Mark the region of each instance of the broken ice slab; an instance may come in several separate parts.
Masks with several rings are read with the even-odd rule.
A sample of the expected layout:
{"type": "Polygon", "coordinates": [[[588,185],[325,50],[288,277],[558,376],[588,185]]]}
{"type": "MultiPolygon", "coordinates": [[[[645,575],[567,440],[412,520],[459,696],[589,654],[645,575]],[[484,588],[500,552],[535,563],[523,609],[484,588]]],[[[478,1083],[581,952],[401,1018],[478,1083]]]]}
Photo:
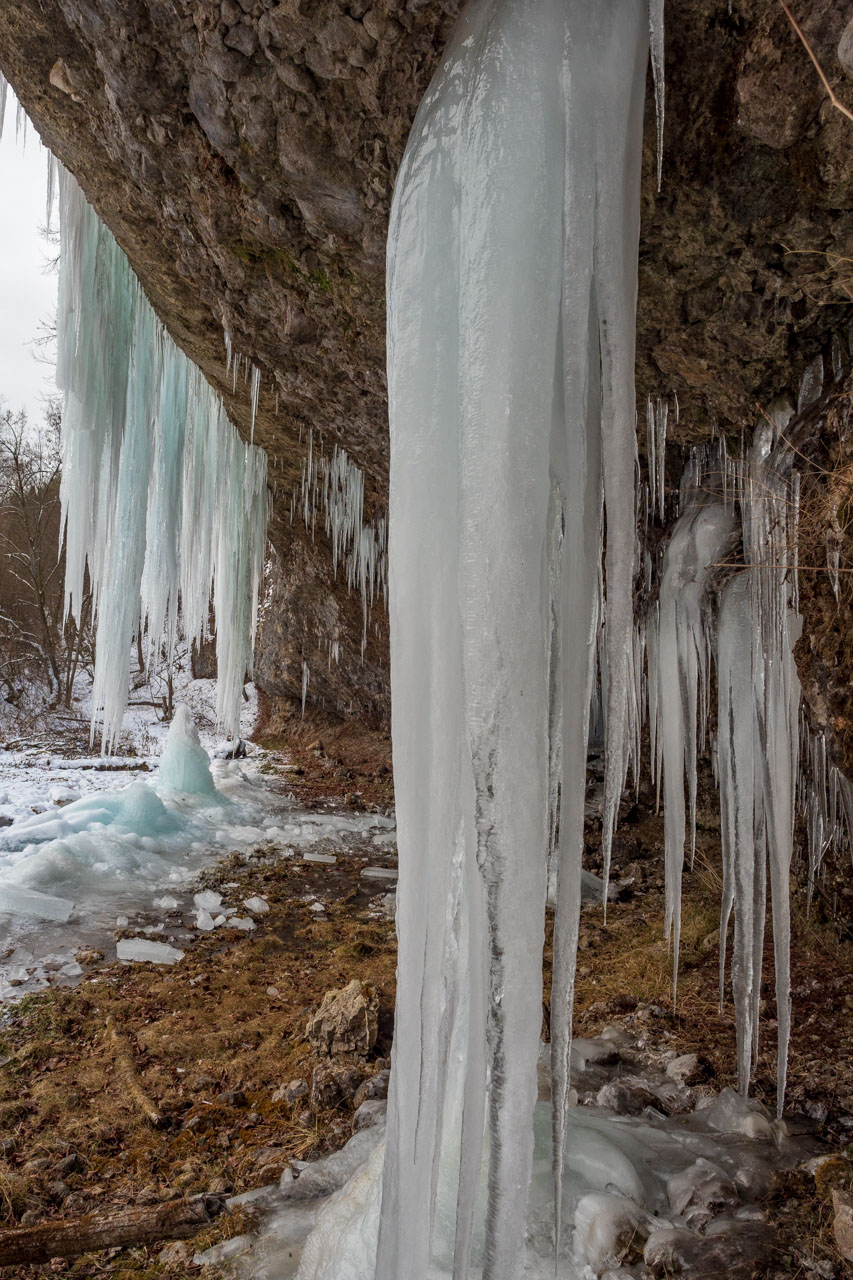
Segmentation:
{"type": "Polygon", "coordinates": [[[234,916],[226,920],[227,926],[247,932],[254,930],[256,926],[254,921],[247,917],[242,918],[234,916]]]}
{"type": "Polygon", "coordinates": [[[244,899],[244,905],[247,909],[255,914],[265,914],[269,912],[269,904],[263,899],[257,896],[244,899]]]}
{"type": "Polygon", "coordinates": [[[198,912],[196,918],[196,927],[202,931],[212,931],[215,927],[214,920],[208,911],[202,908],[198,912]]]}
{"type": "Polygon", "coordinates": [[[134,937],[122,939],[117,943],[117,956],[120,960],[166,964],[172,964],[176,963],[184,958],[184,952],[168,944],[143,938],[134,937]]]}
{"type": "Polygon", "coordinates": [[[210,890],[205,890],[194,895],[193,900],[196,908],[211,911],[219,907],[222,901],[222,896],[214,891],[210,890]]]}
{"type": "Polygon", "coordinates": [[[166,895],[162,897],[153,899],[154,906],[163,910],[171,910],[177,908],[179,904],[176,898],[170,895],[166,895]]]}
{"type": "Polygon", "coordinates": [[[70,917],[74,905],[71,900],[32,890],[0,885],[0,911],[32,916],[43,919],[65,923],[70,917]]]}
{"type": "Polygon", "coordinates": [[[375,879],[397,879],[398,873],[396,868],[372,866],[368,866],[361,870],[360,875],[362,878],[375,879]]]}
{"type": "Polygon", "coordinates": [[[302,856],[304,861],[319,863],[332,864],[336,863],[337,859],[336,855],[312,852],[307,850],[302,856]]]}

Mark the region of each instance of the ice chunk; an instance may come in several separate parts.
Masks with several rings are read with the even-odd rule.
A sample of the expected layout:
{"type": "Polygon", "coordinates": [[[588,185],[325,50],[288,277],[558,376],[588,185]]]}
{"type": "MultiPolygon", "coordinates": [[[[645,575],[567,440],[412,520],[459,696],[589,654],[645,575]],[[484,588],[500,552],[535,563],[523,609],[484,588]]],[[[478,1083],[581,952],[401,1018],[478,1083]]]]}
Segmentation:
{"type": "Polygon", "coordinates": [[[184,952],[168,944],[143,938],[133,937],[118,940],[116,950],[118,959],[127,961],[140,962],[149,962],[161,964],[175,964],[184,958],[184,952]]]}
{"type": "Polygon", "coordinates": [[[399,871],[395,868],[372,866],[368,866],[361,870],[360,875],[362,878],[382,880],[393,879],[397,879],[399,871]]]}
{"type": "Polygon", "coordinates": [[[159,768],[159,782],[168,791],[204,796],[217,795],[210,768],[210,760],[199,739],[198,731],[190,710],[185,704],[179,704],[169,729],[159,768]]]}
{"type": "Polygon", "coordinates": [[[613,1262],[629,1241],[638,1234],[643,1235],[642,1227],[647,1216],[635,1203],[621,1195],[599,1192],[586,1194],[579,1200],[575,1210],[573,1248],[575,1260],[582,1267],[589,1267],[595,1275],[600,1274],[608,1262],[613,1262]]]}
{"type": "Polygon", "coordinates": [[[0,912],[9,912],[13,914],[21,914],[64,923],[69,919],[74,906],[73,901],[31,890],[0,884],[0,912]]]}
{"type": "Polygon", "coordinates": [[[719,1095],[708,1108],[704,1110],[703,1115],[709,1127],[723,1134],[737,1133],[752,1138],[774,1139],[772,1127],[760,1104],[754,1100],[744,1098],[729,1087],[723,1089],[719,1095]]]}
{"type": "Polygon", "coordinates": [[[240,930],[245,932],[249,932],[257,928],[255,923],[250,917],[241,917],[233,916],[226,921],[228,927],[240,930]]]}
{"type": "Polygon", "coordinates": [[[337,861],[336,855],[315,852],[308,850],[302,854],[303,861],[334,865],[337,861]]]}
{"type": "Polygon", "coordinates": [[[215,927],[214,920],[208,911],[202,908],[198,910],[196,917],[196,927],[202,931],[212,931],[215,927]]]}
{"type": "Polygon", "coordinates": [[[673,1211],[682,1216],[691,1205],[695,1210],[706,1213],[726,1205],[738,1205],[740,1200],[737,1190],[721,1168],[708,1160],[700,1157],[689,1167],[669,1177],[667,1181],[667,1192],[673,1211]]]}
{"type": "Polygon", "coordinates": [[[222,895],[212,890],[204,890],[195,894],[193,899],[194,903],[197,908],[212,911],[218,908],[222,902],[222,895]]]}
{"type": "Polygon", "coordinates": [[[269,905],[264,899],[257,896],[244,899],[244,906],[250,911],[255,914],[264,914],[268,913],[270,909],[269,905]]]}
{"type": "Polygon", "coordinates": [[[52,803],[58,806],[64,806],[80,799],[80,792],[72,788],[61,786],[55,786],[50,789],[49,796],[52,803]]]}

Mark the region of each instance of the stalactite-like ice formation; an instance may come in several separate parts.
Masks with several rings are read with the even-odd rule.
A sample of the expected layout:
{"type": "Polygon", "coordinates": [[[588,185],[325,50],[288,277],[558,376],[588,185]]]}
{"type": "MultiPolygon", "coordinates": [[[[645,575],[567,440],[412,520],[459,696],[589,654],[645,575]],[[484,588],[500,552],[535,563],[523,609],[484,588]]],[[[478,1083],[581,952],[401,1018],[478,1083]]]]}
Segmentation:
{"type": "Polygon", "coordinates": [[[133,638],[147,621],[150,657],[164,644],[170,658],[175,639],[179,606],[186,638],[196,642],[209,633],[211,591],[215,610],[218,675],[217,716],[228,732],[238,738],[243,683],[251,667],[267,522],[266,454],[244,444],[227,417],[222,402],[161,326],[119,246],[85,199],[74,179],[64,171],[60,178],[61,261],[58,318],[59,343],[57,381],[64,394],[63,427],[62,506],[66,548],[66,609],[79,620],[87,570],[97,618],[93,720],[102,715],[102,749],[114,748],[127,700],[129,655],[133,638]]]}
{"type": "Polygon", "coordinates": [[[358,589],[362,602],[362,654],[366,646],[369,610],[380,595],[388,602],[388,564],[386,522],[384,516],[371,523],[364,521],[364,472],[352,462],[346,451],[335,445],[330,458],[315,446],[314,433],[310,431],[308,455],[303,463],[301,487],[294,492],[292,509],[301,513],[305,527],[314,535],[318,510],[323,520],[323,526],[332,546],[333,572],[337,577],[339,566],[344,565],[348,590],[358,589]]]}
{"type": "Polygon", "coordinates": [[[681,511],[664,558],[659,597],[648,625],[650,716],[653,765],[662,763],[665,811],[666,923],[674,944],[674,976],[677,983],[681,883],[687,830],[685,782],[688,796],[691,861],[694,847],[697,782],[697,732],[701,746],[707,722],[710,660],[715,657],[718,689],[716,773],[720,790],[723,879],[720,936],[721,999],[725,972],[727,926],[734,912],[732,979],[737,1028],[739,1087],[746,1094],[758,1046],[758,1013],[769,870],[775,958],[778,1034],[778,1098],[780,1111],[784,1094],[790,1022],[790,940],[789,883],[798,759],[799,684],[792,654],[801,623],[797,612],[796,555],[799,484],[792,466],[792,450],[782,436],[790,412],[779,405],[774,420],[757,426],[751,452],[741,461],[728,457],[724,442],[694,451],[681,482],[681,511]],[[711,585],[727,563],[736,530],[740,533],[743,567],[724,585],[718,601],[711,585]]]}
{"type": "Polygon", "coordinates": [[[662,772],[665,826],[666,899],[665,928],[673,949],[673,991],[676,996],[681,923],[681,890],[685,843],[688,830],[691,866],[695,851],[697,776],[697,733],[699,749],[704,746],[709,694],[710,645],[707,590],[716,564],[724,557],[734,538],[735,513],[702,489],[689,483],[682,488],[682,512],[675,526],[665,554],[659,596],[648,623],[649,666],[654,668],[654,677],[649,683],[655,700],[649,715],[654,726],[652,765],[662,772]],[[688,802],[685,808],[685,780],[688,802]]]}
{"type": "Polygon", "coordinates": [[[768,868],[773,927],[778,1032],[777,1099],[780,1115],[784,1098],[790,1030],[790,917],[789,886],[798,762],[800,687],[792,652],[802,628],[795,601],[795,549],[797,537],[798,479],[792,472],[792,452],[782,439],[774,446],[772,426],[759,426],[742,480],[740,499],[746,571],[725,588],[720,602],[718,665],[718,773],[720,782],[724,876],[721,927],[721,972],[724,960],[726,927],[730,910],[735,909],[735,933],[732,973],[738,1035],[739,1088],[746,1093],[758,1045],[758,1019],[768,868]]]}

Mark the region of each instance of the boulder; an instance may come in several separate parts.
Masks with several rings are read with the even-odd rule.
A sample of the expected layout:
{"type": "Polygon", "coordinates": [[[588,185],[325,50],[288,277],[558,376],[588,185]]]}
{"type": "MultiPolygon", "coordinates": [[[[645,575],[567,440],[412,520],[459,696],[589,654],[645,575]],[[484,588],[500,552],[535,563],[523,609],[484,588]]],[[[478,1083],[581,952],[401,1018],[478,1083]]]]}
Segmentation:
{"type": "Polygon", "coordinates": [[[309,1021],[306,1028],[306,1036],[318,1051],[325,1054],[352,1053],[362,1056],[368,1055],[377,1040],[379,1001],[375,989],[368,984],[353,979],[345,988],[327,992],[318,1011],[309,1021]]]}

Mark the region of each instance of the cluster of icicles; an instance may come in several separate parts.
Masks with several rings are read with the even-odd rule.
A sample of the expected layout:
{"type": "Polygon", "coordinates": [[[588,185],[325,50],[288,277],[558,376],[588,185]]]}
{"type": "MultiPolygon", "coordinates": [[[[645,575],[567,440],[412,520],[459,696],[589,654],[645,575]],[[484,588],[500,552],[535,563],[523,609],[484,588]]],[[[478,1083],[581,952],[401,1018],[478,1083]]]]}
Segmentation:
{"type": "MultiPolygon", "coordinates": [[[[723,999],[728,923],[735,915],[731,982],[736,1015],[739,1088],[746,1094],[758,1050],[760,994],[768,884],[773,927],[777,1015],[777,1102],[782,1112],[791,1024],[789,884],[796,800],[805,818],[809,851],[808,892],[813,893],[827,848],[853,843],[853,786],[827,759],[825,738],[809,732],[792,651],[803,626],[798,610],[799,476],[794,466],[795,452],[785,434],[795,408],[782,396],[755,429],[750,449],[739,460],[729,456],[724,440],[692,452],[680,483],[678,514],[656,576],[648,550],[640,558],[646,594],[658,597],[635,628],[639,691],[645,650],[652,776],[662,794],[665,819],[666,929],[673,951],[674,997],[677,991],[683,861],[687,847],[692,867],[696,848],[697,761],[709,735],[712,665],[716,670],[717,699],[712,760],[720,793],[723,878],[720,935],[720,994],[723,999]]],[[[640,487],[639,504],[646,533],[654,513],[663,518],[661,451],[665,444],[666,400],[659,399],[648,412],[648,480],[640,487]]],[[[796,412],[813,405],[823,389],[823,363],[820,356],[805,369],[796,412]]]]}
{"type": "MultiPolygon", "coordinates": [[[[648,662],[648,697],[652,771],[664,793],[666,900],[665,927],[671,942],[677,991],[682,872],[686,845],[691,864],[695,853],[698,753],[704,750],[709,722],[712,660],[717,672],[716,747],[713,757],[720,793],[723,878],[720,930],[720,977],[722,997],[729,918],[734,911],[732,976],[737,1032],[739,1088],[746,1094],[758,1046],[758,1014],[769,867],[776,974],[778,1038],[778,1104],[781,1112],[790,1026],[790,973],[789,876],[793,844],[794,802],[798,768],[800,688],[792,653],[800,628],[796,594],[798,476],[792,467],[793,452],[768,423],[757,427],[751,449],[743,460],[729,458],[723,441],[694,452],[682,478],[677,518],[661,566],[658,597],[643,626],[648,662]],[[730,553],[739,542],[743,551],[741,567],[730,553]]],[[[775,423],[778,434],[787,423],[784,417],[775,423]]]]}
{"type": "Polygon", "coordinates": [[[291,499],[291,523],[299,515],[314,538],[318,511],[332,547],[333,571],[336,578],[339,566],[344,565],[348,590],[358,590],[362,601],[362,654],[365,650],[370,607],[380,595],[386,604],[388,596],[388,565],[386,519],[379,516],[375,522],[364,521],[365,473],[354,464],[344,449],[335,444],[330,458],[321,448],[315,448],[313,431],[308,432],[308,456],[303,460],[301,482],[291,499]]]}
{"type": "Polygon", "coordinates": [[[114,749],[127,702],[129,657],[134,637],[147,625],[149,662],[156,660],[162,646],[170,664],[180,620],[187,642],[197,643],[210,634],[211,597],[215,611],[218,676],[216,717],[226,731],[238,738],[244,680],[251,673],[259,588],[263,569],[268,508],[265,452],[242,441],[215,392],[169,337],[147,300],[125,256],[68,172],[59,172],[61,247],[58,317],[58,384],[64,395],[61,501],[66,553],[66,610],[79,622],[88,578],[97,622],[93,720],[102,719],[102,750],[114,749]]]}

